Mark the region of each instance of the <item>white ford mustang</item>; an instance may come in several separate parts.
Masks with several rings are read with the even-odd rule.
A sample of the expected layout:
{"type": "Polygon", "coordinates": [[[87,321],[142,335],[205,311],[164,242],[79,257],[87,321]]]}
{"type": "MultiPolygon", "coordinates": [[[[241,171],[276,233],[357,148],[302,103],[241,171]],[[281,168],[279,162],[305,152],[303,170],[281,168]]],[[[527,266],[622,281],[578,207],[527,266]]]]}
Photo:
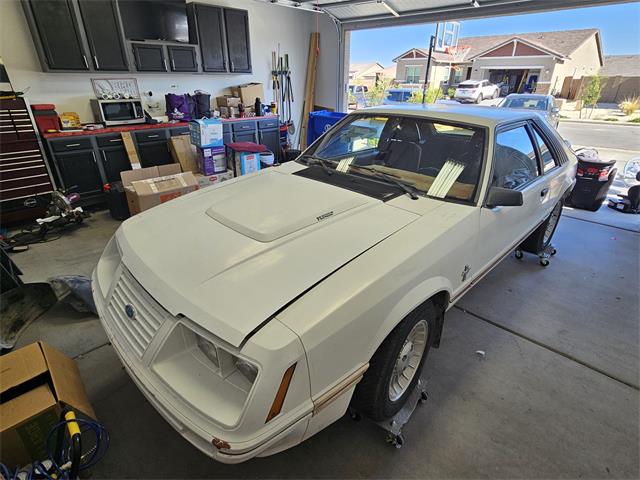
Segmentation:
{"type": "Polygon", "coordinates": [[[315,143],[298,160],[189,194],[124,221],[106,248],[93,274],[94,296],[104,328],[131,377],[150,402],[177,431],[203,452],[222,462],[233,463],[278,452],[302,442],[342,416],[350,404],[376,421],[396,414],[416,384],[430,347],[439,347],[445,311],[518,245],[536,252],[548,246],[561,212],[562,199],[573,188],[577,159],[555,131],[534,113],[491,108],[439,105],[428,107],[391,107],[368,109],[349,115],[315,143]]]}

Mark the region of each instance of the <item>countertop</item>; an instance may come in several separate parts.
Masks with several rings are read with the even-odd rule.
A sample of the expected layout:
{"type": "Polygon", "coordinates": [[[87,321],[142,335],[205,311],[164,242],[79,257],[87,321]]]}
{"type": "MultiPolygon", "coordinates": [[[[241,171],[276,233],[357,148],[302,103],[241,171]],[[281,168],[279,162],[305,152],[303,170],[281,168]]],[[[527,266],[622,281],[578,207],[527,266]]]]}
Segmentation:
{"type": "MultiPolygon", "coordinates": [[[[46,139],[90,135],[95,135],[109,133],[117,133],[131,131],[150,129],[165,128],[187,127],[190,123],[186,122],[165,122],[154,124],[141,124],[117,126],[102,128],[93,130],[71,131],[61,131],[53,133],[44,133],[40,135],[46,139]]],[[[231,123],[241,121],[271,119],[278,118],[278,115],[265,115],[267,116],[221,119],[222,123],[231,123]]]]}

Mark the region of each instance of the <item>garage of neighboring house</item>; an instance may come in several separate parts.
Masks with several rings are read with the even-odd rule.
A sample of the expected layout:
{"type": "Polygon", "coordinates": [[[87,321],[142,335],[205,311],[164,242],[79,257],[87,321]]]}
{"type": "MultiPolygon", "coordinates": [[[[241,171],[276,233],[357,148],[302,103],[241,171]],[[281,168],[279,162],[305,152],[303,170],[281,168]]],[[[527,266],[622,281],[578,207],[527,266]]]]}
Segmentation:
{"type": "MultiPolygon", "coordinates": [[[[395,58],[393,68],[376,62],[348,65],[353,31],[618,4],[626,0],[71,0],[0,0],[0,295],[0,479],[153,478],[640,478],[639,221],[600,202],[594,212],[562,206],[579,169],[569,144],[537,115],[482,105],[396,105],[346,113],[351,85],[373,86],[384,77],[405,88],[452,87],[468,79],[503,83],[504,93],[557,93],[598,73],[610,76],[611,98],[618,99],[639,81],[638,57],[605,58],[598,29],[461,37],[456,48],[430,53],[421,41],[395,58]],[[465,198],[444,198],[468,165],[477,180],[464,186],[465,198]],[[394,175],[386,163],[392,150],[408,165],[404,170],[423,187],[394,175]],[[493,184],[500,145],[506,180],[516,187],[493,184]],[[532,233],[548,241],[542,250],[522,252],[532,233]],[[363,414],[373,396],[384,398],[379,416],[363,414]],[[438,168],[420,168],[423,155],[443,160],[438,168]],[[397,395],[389,378],[405,384],[397,395]],[[385,408],[406,399],[391,416],[385,408]],[[323,143],[331,156],[315,156],[323,143]]],[[[588,126],[601,137],[608,133],[606,122],[573,124],[573,134],[588,126]]],[[[609,195],[626,205],[630,188],[624,184],[609,195]]],[[[597,173],[591,185],[599,192],[610,177],[597,173]]],[[[617,156],[605,173],[627,167],[617,156]]]]}

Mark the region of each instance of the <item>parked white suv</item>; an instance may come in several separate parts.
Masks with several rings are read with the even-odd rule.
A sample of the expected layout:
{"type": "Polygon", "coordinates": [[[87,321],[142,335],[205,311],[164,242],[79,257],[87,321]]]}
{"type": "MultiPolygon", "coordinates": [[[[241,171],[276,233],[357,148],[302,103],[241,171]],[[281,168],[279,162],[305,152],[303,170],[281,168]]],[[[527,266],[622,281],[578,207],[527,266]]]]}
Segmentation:
{"type": "Polygon", "coordinates": [[[479,103],[484,99],[494,99],[499,97],[500,90],[498,86],[489,82],[488,80],[481,80],[477,81],[471,80],[466,80],[458,85],[455,92],[454,99],[463,102],[470,102],[479,103]]]}
{"type": "Polygon", "coordinates": [[[439,347],[446,311],[523,241],[535,250],[548,246],[561,213],[562,199],[575,185],[576,158],[557,133],[535,113],[448,105],[425,107],[379,107],[348,115],[312,145],[297,161],[234,179],[167,202],[126,220],[109,242],[93,274],[93,294],[103,326],[128,373],[152,405],[185,438],[206,454],[228,464],[278,452],[300,443],[343,416],[349,404],[374,420],[388,419],[398,412],[415,386],[431,347],[439,347]]]}

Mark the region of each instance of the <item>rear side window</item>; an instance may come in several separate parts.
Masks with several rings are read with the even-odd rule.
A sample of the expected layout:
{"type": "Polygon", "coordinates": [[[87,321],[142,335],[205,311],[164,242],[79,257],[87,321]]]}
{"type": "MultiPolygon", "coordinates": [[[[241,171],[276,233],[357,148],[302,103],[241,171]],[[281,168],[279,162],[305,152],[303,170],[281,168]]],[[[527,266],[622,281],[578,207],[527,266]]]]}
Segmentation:
{"type": "Polygon", "coordinates": [[[542,137],[538,133],[535,129],[533,129],[534,137],[538,147],[542,159],[544,174],[559,164],[555,159],[551,151],[542,137]]]}
{"type": "Polygon", "coordinates": [[[518,189],[534,180],[540,175],[535,149],[527,130],[524,126],[498,133],[496,140],[496,146],[494,154],[494,170],[491,185],[509,189],[518,189]]]}

